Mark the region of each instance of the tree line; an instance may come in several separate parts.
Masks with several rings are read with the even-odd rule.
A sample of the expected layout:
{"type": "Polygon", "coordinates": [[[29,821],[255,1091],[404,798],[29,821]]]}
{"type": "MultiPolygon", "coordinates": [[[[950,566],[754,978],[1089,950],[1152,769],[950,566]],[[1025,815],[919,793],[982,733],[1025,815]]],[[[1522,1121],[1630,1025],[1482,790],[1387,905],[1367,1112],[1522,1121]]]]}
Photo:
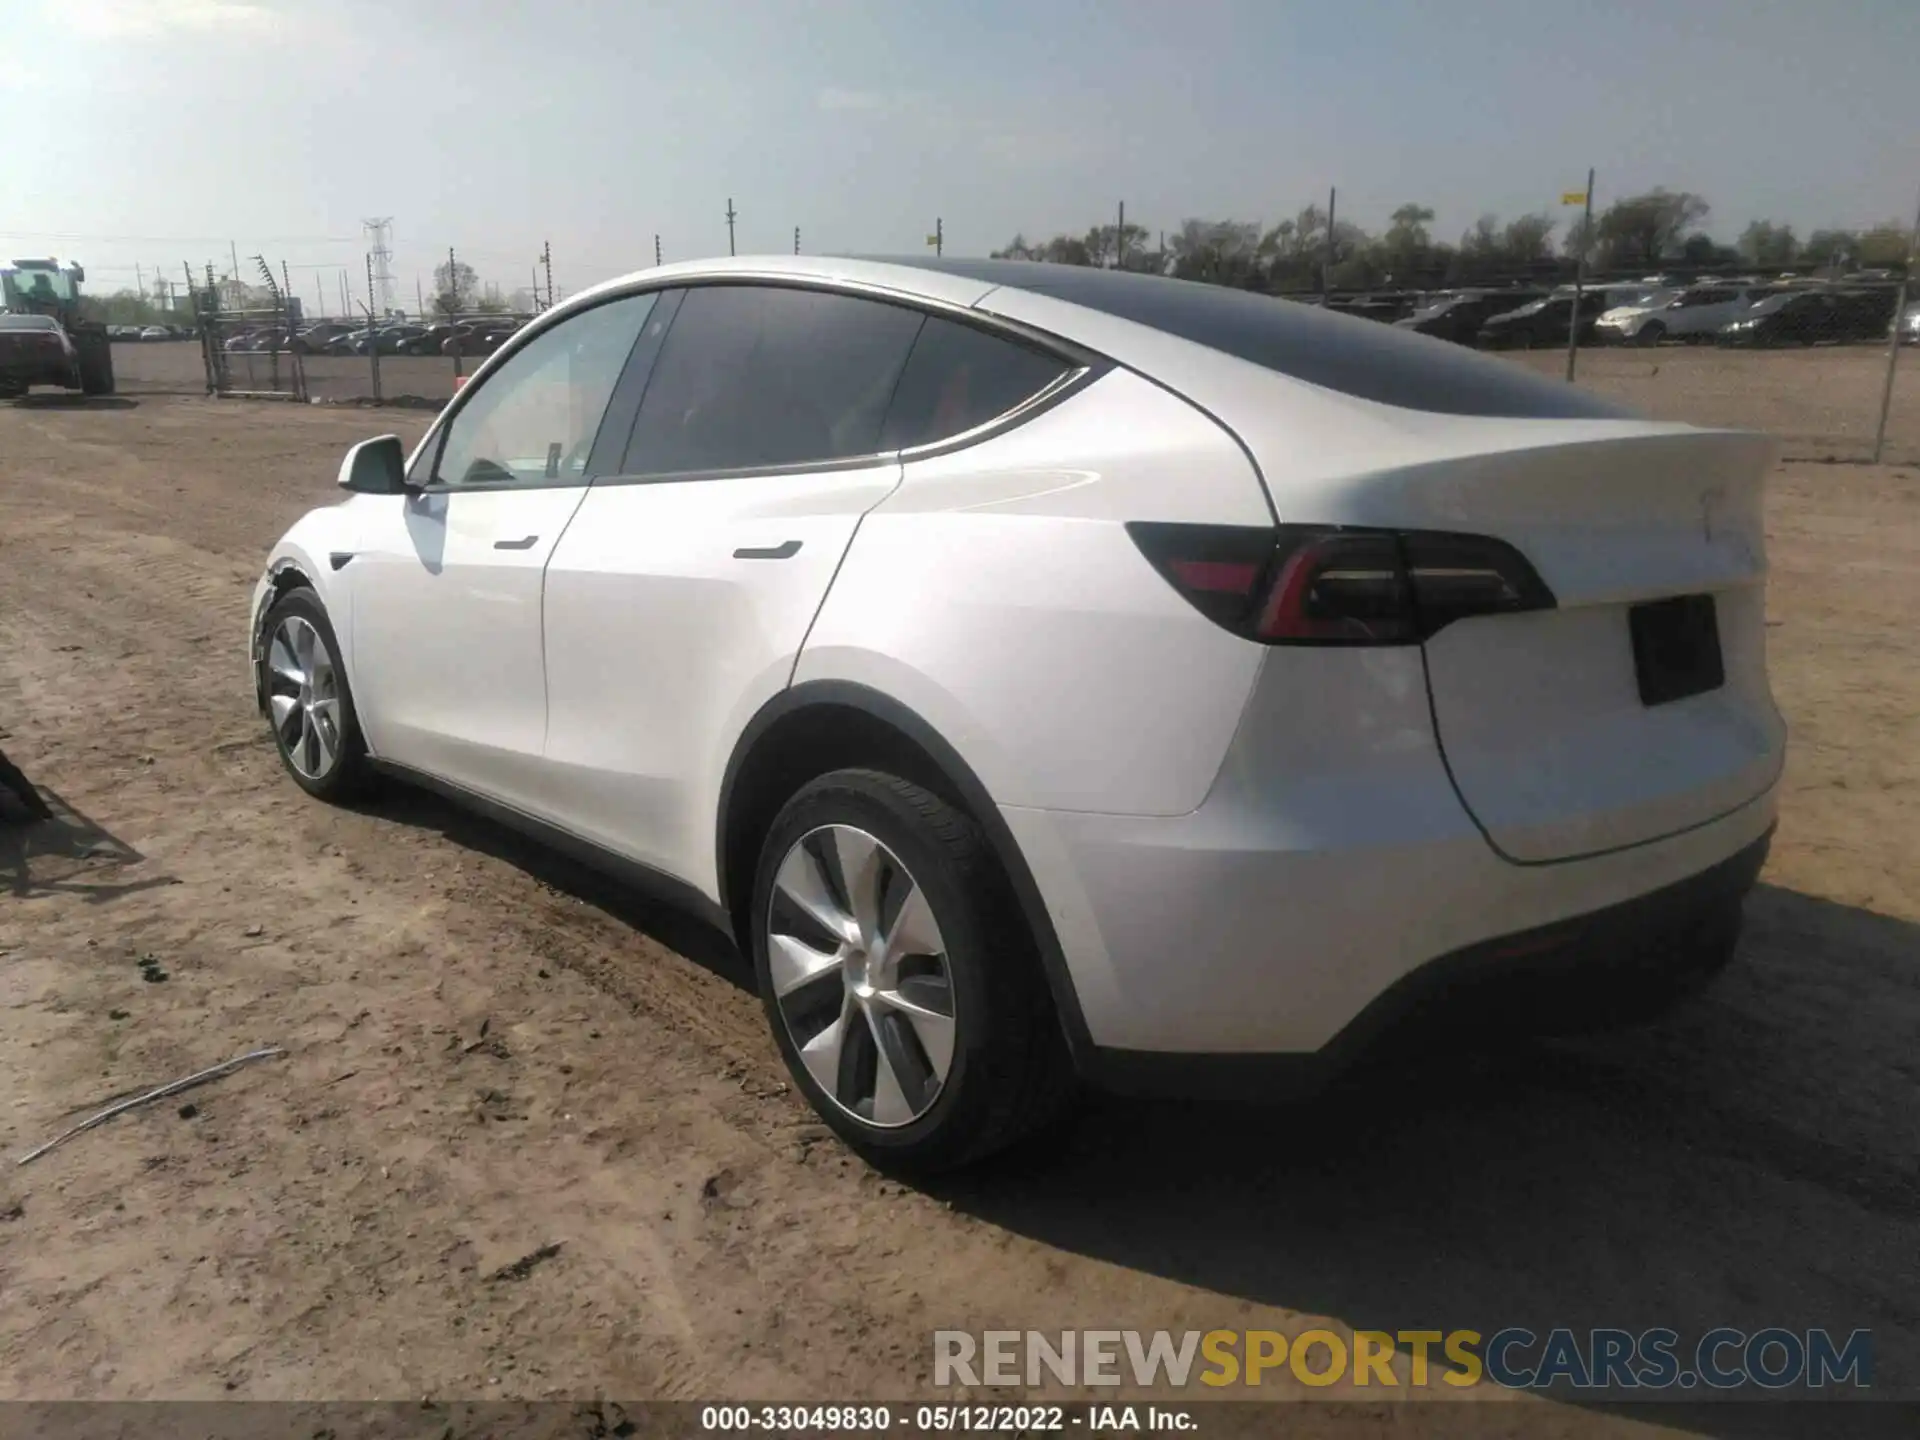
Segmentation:
{"type": "Polygon", "coordinates": [[[1589,235],[1584,215],[1566,227],[1545,211],[1508,219],[1483,214],[1454,244],[1433,237],[1434,209],[1416,202],[1398,206],[1384,231],[1372,233],[1313,204],[1269,227],[1257,222],[1189,218],[1157,238],[1141,225],[1096,225],[1082,235],[1062,234],[1036,243],[1019,234],[992,256],[1139,271],[1275,293],[1429,287],[1571,277],[1584,247],[1590,274],[1643,273],[1676,263],[1695,269],[1844,270],[1884,268],[1900,272],[1907,262],[1909,232],[1895,221],[1862,230],[1818,229],[1802,240],[1791,226],[1764,220],[1751,221],[1732,246],[1719,243],[1702,226],[1712,211],[1699,194],[1658,188],[1618,200],[1593,217],[1589,235]]]}

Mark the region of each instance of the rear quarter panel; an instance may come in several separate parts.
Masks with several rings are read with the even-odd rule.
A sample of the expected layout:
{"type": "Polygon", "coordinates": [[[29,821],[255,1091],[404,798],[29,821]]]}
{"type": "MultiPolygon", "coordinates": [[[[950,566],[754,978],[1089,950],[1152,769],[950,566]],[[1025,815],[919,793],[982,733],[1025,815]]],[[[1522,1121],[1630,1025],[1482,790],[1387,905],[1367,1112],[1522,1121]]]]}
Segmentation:
{"type": "Polygon", "coordinates": [[[1206,621],[1150,568],[1124,529],[1128,520],[1177,520],[1239,525],[1271,524],[1271,513],[1249,460],[1228,434],[1195,407],[1137,375],[1115,370],[1017,429],[959,452],[909,463],[900,490],[866,516],[803,650],[794,681],[842,679],[879,689],[914,710],[955,746],[999,804],[1143,814],[1184,814],[1203,800],[1246,704],[1262,651],[1206,621]]]}

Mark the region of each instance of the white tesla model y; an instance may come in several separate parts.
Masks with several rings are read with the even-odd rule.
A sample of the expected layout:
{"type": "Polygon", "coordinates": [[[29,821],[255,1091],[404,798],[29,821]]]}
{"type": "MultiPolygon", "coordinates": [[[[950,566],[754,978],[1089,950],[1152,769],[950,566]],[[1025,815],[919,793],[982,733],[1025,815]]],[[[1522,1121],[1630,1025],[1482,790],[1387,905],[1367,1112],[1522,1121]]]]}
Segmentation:
{"type": "Polygon", "coordinates": [[[274,548],[254,600],[250,658],[260,703],[295,782],[330,799],[385,771],[428,785],[705,909],[753,959],[771,1028],[801,1090],[850,1144],[901,1165],[945,1166],[987,1153],[1057,1113],[1080,1079],[1111,1088],[1271,1092],[1333,1068],[1397,1017],[1445,1006],[1547,1026],[1633,1019],[1686,995],[1725,964],[1772,831],[1785,739],[1764,666],[1763,437],[1638,419],[1583,391],[1425,337],[1267,297],[1140,275],[1014,262],[778,258],[660,267],[591,290],[542,315],[487,360],[408,457],[393,436],[365,442],[340,467],[345,502],[307,514],[274,548]]]}

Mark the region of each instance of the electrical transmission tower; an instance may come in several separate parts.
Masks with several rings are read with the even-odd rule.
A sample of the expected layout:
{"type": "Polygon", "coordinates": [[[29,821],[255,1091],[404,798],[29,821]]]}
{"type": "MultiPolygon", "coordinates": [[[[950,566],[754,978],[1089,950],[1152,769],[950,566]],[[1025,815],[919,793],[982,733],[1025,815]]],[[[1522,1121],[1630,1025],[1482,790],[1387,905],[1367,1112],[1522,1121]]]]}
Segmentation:
{"type": "Polygon", "coordinates": [[[395,278],[392,272],[391,217],[381,217],[363,220],[363,228],[367,241],[372,273],[371,281],[374,292],[373,299],[379,314],[385,315],[393,310],[395,302],[395,278]]]}

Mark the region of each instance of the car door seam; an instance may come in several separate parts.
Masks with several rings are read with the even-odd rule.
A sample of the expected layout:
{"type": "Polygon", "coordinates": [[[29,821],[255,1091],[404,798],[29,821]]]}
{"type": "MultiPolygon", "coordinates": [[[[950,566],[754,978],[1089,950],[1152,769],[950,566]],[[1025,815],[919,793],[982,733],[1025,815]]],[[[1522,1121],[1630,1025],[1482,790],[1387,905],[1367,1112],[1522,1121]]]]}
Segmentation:
{"type": "Polygon", "coordinates": [[[552,563],[592,490],[591,477],[583,477],[583,483],[578,486],[579,497],[548,550],[542,564],[540,577],[538,621],[542,700],[542,730],[539,755],[546,755],[551,721],[551,695],[548,656],[548,634],[546,624],[546,609],[548,577],[552,563]]]}
{"type": "Polygon", "coordinates": [[[804,652],[846,561],[849,556],[867,517],[876,509],[897,494],[904,484],[905,463],[895,459],[896,477],[892,486],[859,514],[816,604],[815,609],[790,660],[787,677],[781,689],[791,688],[804,652]]]}

